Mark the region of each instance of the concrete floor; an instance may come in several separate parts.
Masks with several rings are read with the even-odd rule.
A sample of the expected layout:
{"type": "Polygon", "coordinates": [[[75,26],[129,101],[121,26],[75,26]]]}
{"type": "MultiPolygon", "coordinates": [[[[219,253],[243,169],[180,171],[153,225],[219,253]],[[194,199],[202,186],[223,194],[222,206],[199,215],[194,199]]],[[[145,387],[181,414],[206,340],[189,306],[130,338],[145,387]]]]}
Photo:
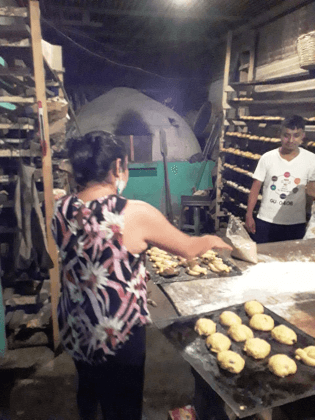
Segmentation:
{"type": "MultiPolygon", "coordinates": [[[[74,365],[70,357],[64,352],[55,358],[53,352],[47,347],[35,347],[8,351],[4,360],[0,361],[0,420],[79,420],[76,404],[76,378],[74,365]]],[[[144,417],[149,420],[167,420],[169,410],[192,403],[194,391],[194,380],[189,366],[153,324],[147,328],[147,346],[146,375],[144,397],[144,417]]]]}

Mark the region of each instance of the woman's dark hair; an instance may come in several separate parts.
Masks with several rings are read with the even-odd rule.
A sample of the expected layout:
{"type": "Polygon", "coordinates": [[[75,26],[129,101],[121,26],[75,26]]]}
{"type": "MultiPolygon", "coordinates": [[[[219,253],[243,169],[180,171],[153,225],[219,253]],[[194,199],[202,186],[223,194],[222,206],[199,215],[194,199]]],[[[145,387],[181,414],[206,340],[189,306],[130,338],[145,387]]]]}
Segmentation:
{"type": "Polygon", "coordinates": [[[292,115],[284,120],[281,125],[281,128],[287,128],[293,130],[296,128],[297,129],[301,129],[305,130],[305,119],[298,115],[292,115]]]}
{"type": "Polygon", "coordinates": [[[74,138],[69,139],[67,143],[68,156],[73,169],[73,173],[76,181],[79,185],[83,186],[92,181],[101,182],[105,180],[110,170],[113,169],[115,175],[116,169],[114,163],[119,157],[122,161],[122,169],[126,169],[125,159],[127,155],[127,152],[124,143],[113,134],[101,131],[94,131],[86,134],[82,137],[74,138]]]}

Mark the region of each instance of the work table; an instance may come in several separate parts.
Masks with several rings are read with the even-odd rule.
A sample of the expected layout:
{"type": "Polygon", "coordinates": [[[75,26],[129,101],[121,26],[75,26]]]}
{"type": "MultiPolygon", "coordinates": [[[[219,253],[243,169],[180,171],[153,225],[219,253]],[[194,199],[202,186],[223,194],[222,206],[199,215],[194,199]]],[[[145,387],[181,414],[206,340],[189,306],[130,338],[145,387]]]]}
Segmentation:
{"type": "MultiPolygon", "coordinates": [[[[228,277],[194,279],[190,281],[166,284],[157,286],[150,280],[148,284],[149,298],[156,303],[156,307],[149,306],[153,321],[159,328],[170,320],[179,317],[198,313],[202,313],[221,308],[247,300],[256,299],[260,301],[269,308],[309,334],[315,337],[315,306],[314,275],[310,279],[307,273],[298,274],[297,283],[297,291],[282,282],[282,270],[279,278],[275,278],[275,286],[278,290],[278,294],[269,290],[268,277],[266,284],[256,284],[254,278],[254,286],[249,291],[249,285],[244,278],[251,276],[251,271],[256,272],[256,267],[269,268],[261,264],[273,264],[273,268],[281,266],[280,262],[287,263],[291,262],[296,263],[304,262],[308,263],[305,267],[311,269],[311,263],[315,263],[315,239],[288,241],[274,243],[258,244],[258,265],[235,259],[231,261],[244,273],[240,276],[228,277]],[[245,288],[244,292],[240,289],[245,288]]],[[[298,269],[297,264],[293,264],[293,268],[298,269]]],[[[285,263],[284,267],[290,267],[285,263]]]]}
{"type": "MultiPolygon", "coordinates": [[[[241,270],[242,274],[237,276],[210,278],[203,278],[156,285],[150,280],[148,284],[149,299],[155,302],[156,306],[149,306],[154,324],[166,334],[169,328],[190,318],[196,319],[198,315],[219,310],[251,300],[255,299],[259,301],[280,320],[284,319],[308,335],[315,337],[315,239],[259,244],[257,248],[258,252],[258,265],[235,259],[230,261],[241,270]]],[[[230,419],[243,418],[246,414],[242,415],[240,406],[239,411],[230,404],[232,397],[231,393],[224,395],[223,386],[218,387],[217,381],[213,382],[209,372],[205,371],[204,365],[199,366],[200,354],[197,359],[190,357],[190,344],[187,351],[180,347],[186,333],[173,343],[179,347],[180,353],[191,365],[195,374],[195,394],[196,402],[201,401],[199,411],[203,406],[203,411],[210,409],[209,400],[213,398],[211,388],[207,388],[202,391],[201,384],[206,378],[213,389],[221,395],[225,402],[225,410],[230,419]]],[[[271,390],[272,401],[268,406],[263,404],[253,409],[259,420],[272,420],[272,408],[295,400],[282,386],[275,396],[271,390]]],[[[268,375],[269,380],[279,385],[279,381],[268,375]]],[[[264,399],[270,398],[269,385],[264,399]]],[[[259,373],[255,371],[254,378],[259,377],[259,373]]],[[[255,387],[253,399],[257,398],[255,387]]],[[[248,389],[245,395],[250,394],[248,389]]]]}

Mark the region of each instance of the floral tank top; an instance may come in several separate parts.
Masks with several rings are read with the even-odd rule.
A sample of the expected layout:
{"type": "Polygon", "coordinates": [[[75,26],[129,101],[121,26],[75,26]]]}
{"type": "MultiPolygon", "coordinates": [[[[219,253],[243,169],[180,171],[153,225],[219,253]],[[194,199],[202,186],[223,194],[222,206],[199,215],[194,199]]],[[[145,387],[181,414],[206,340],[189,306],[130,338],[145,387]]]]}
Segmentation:
{"type": "Polygon", "coordinates": [[[145,252],[139,255],[129,253],[123,244],[122,237],[124,222],[124,209],[128,200],[115,194],[85,203],[74,195],[68,195],[57,201],[52,224],[52,231],[60,253],[62,269],[61,290],[58,307],[58,320],[62,344],[67,352],[75,359],[94,364],[104,363],[108,355],[113,355],[129,338],[132,328],[150,323],[150,316],[147,308],[146,289],[147,273],[145,267],[145,252]]]}

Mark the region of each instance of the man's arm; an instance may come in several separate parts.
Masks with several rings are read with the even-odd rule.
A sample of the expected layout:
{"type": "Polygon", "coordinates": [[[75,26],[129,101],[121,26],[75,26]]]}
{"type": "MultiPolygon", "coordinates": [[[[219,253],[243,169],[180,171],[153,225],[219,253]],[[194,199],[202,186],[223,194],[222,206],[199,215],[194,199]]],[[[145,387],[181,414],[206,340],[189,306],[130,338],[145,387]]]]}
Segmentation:
{"type": "Polygon", "coordinates": [[[262,185],[262,182],[256,179],[254,179],[249,195],[248,200],[247,210],[246,217],[246,221],[245,225],[248,231],[252,233],[256,233],[256,227],[255,222],[253,216],[253,211],[256,205],[258,198],[259,193],[262,185]]]}
{"type": "Polygon", "coordinates": [[[311,181],[307,183],[306,187],[306,191],[307,195],[308,195],[314,199],[315,199],[315,181],[311,181]]]}

